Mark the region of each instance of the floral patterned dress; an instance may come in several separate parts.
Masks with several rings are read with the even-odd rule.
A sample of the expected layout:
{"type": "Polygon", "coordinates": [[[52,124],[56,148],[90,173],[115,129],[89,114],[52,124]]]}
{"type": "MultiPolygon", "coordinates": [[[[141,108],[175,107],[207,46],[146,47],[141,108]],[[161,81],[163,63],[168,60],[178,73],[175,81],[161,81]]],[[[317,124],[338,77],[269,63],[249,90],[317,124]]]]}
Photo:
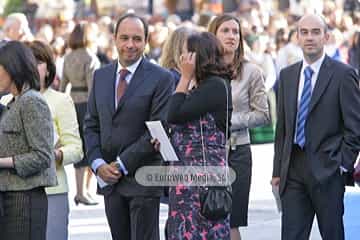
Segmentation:
{"type": "MultiPolygon", "coordinates": [[[[170,187],[169,192],[169,213],[167,225],[167,235],[169,240],[223,240],[230,239],[230,233],[229,216],[225,219],[214,221],[209,220],[202,216],[200,212],[200,206],[199,193],[203,191],[203,187],[193,186],[178,185],[175,187],[170,187]]],[[[179,125],[172,125],[172,133],[171,140],[180,161],[171,163],[174,166],[204,166],[203,157],[202,142],[200,126],[200,119],[179,125]]],[[[206,114],[202,119],[203,133],[206,156],[206,166],[225,166],[225,134],[216,126],[215,121],[211,114],[206,114]]]]}

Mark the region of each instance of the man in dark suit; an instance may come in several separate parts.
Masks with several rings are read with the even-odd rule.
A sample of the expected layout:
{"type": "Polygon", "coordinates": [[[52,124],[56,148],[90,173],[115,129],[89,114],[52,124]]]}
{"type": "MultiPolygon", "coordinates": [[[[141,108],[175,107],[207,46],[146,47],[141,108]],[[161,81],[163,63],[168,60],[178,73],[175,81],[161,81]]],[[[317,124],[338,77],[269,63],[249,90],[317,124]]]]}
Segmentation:
{"type": "Polygon", "coordinates": [[[88,106],[88,112],[85,118],[85,137],[87,156],[91,162],[91,166],[97,177],[109,185],[105,187],[98,186],[98,192],[104,196],[106,214],[111,231],[114,240],[124,239],[135,240],[145,239],[154,240],[159,239],[159,198],[162,193],[162,189],[153,187],[146,187],[137,183],[134,177],[137,169],[144,166],[161,164],[161,157],[150,142],[151,138],[146,128],[145,121],[160,120],[165,118],[167,102],[174,89],[174,82],[170,73],[162,68],[151,63],[142,56],[148,36],[148,28],[146,22],[141,18],[133,14],[127,14],[120,17],[116,25],[115,34],[115,42],[119,57],[117,62],[106,66],[98,70],[94,74],[93,87],[89,97],[88,106]]]}
{"type": "Polygon", "coordinates": [[[324,52],[324,44],[328,38],[327,27],[324,21],[319,15],[304,15],[298,22],[297,36],[304,55],[303,60],[282,70],[279,78],[278,113],[275,142],[275,150],[272,185],[279,186],[282,206],[282,240],[299,240],[308,239],[315,214],[317,219],[322,238],[328,240],[344,240],[343,214],[344,210],[343,198],[345,189],[345,177],[353,171],[353,166],[360,148],[360,95],[358,77],[354,69],[344,64],[330,59],[324,52]]]}

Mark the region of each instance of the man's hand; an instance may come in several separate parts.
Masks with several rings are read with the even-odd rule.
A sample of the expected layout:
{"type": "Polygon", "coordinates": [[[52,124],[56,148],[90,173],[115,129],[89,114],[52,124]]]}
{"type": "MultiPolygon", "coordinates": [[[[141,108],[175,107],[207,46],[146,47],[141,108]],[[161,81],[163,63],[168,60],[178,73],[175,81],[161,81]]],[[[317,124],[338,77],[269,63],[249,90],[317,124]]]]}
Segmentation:
{"type": "Polygon", "coordinates": [[[61,165],[63,160],[63,152],[59,149],[55,149],[54,153],[55,155],[55,161],[59,164],[57,165],[61,165]]]}
{"type": "Polygon", "coordinates": [[[280,182],[280,177],[273,177],[270,183],[271,183],[272,186],[279,186],[280,182]]]}
{"type": "Polygon", "coordinates": [[[159,143],[158,139],[153,139],[155,138],[151,139],[151,143],[156,151],[158,152],[160,149],[160,141],[159,143]]]}
{"type": "Polygon", "coordinates": [[[110,184],[114,184],[117,183],[122,176],[121,172],[120,172],[116,166],[108,164],[104,164],[100,166],[97,171],[97,174],[101,179],[110,184]]]}

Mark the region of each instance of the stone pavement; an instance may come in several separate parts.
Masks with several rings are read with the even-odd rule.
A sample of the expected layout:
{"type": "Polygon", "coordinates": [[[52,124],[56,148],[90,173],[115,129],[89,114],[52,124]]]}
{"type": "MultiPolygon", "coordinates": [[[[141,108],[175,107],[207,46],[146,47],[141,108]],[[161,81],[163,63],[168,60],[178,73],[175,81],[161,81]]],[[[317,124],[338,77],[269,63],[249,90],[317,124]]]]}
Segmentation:
{"type": "MultiPolygon", "coordinates": [[[[252,146],[253,156],[253,175],[250,198],[249,221],[249,227],[240,229],[244,240],[276,240],[280,239],[280,214],[277,212],[275,202],[273,198],[269,182],[271,178],[273,149],[273,144],[265,144],[261,145],[256,145],[252,146]]],[[[76,206],[72,201],[75,189],[74,171],[72,166],[67,166],[66,168],[69,178],[69,183],[71,183],[69,196],[71,213],[70,216],[70,224],[69,228],[70,240],[111,240],[109,230],[104,212],[104,207],[102,197],[96,196],[100,203],[98,206],[90,207],[80,205],[76,206]]],[[[355,188],[347,188],[345,200],[345,211],[344,218],[346,234],[346,240],[359,240],[360,232],[360,187],[355,188]]],[[[160,214],[160,232],[163,233],[165,221],[167,217],[167,205],[161,205],[160,214]]],[[[320,240],[321,238],[315,222],[312,233],[311,240],[320,240]]],[[[95,193],[95,181],[93,185],[95,193]]],[[[162,234],[161,239],[165,237],[162,234]]]]}

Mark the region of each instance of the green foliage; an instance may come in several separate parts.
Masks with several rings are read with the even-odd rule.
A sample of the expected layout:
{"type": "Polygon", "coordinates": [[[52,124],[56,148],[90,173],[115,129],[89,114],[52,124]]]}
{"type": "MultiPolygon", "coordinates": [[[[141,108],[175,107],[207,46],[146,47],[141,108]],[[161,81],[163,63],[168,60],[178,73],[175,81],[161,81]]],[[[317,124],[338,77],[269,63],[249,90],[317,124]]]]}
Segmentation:
{"type": "Polygon", "coordinates": [[[5,0],[6,2],[4,9],[4,16],[6,16],[14,12],[18,12],[21,11],[25,0],[5,0]]]}

